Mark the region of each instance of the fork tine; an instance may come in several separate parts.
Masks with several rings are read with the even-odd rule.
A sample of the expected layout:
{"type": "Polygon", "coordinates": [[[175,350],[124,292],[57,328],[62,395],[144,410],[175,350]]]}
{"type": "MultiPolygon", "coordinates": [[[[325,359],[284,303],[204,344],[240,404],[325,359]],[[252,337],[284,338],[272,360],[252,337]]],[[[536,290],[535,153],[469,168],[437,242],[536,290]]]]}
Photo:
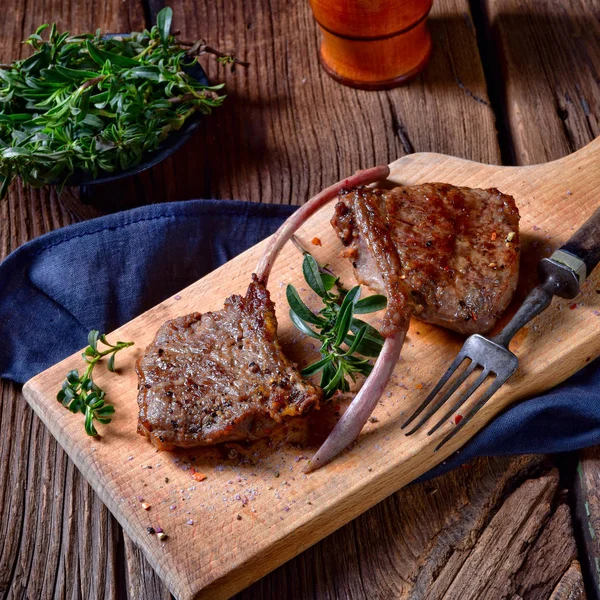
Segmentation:
{"type": "MultiPolygon", "coordinates": [[[[458,376],[446,393],[437,400],[425,413],[406,435],[411,435],[417,430],[446,402],[462,384],[467,377],[471,374],[478,364],[472,360],[471,364],[458,376]]],[[[417,414],[411,417],[409,422],[423,410],[433,399],[456,369],[462,362],[466,356],[460,357],[460,354],[452,364],[442,379],[438,383],[423,403],[417,410],[417,414]],[[461,358],[460,362],[457,360],[461,358]]],[[[403,427],[409,423],[407,422],[403,427]]]]}
{"type": "Polygon", "coordinates": [[[483,395],[464,418],[442,439],[434,449],[434,452],[438,451],[439,449],[457,434],[460,429],[466,425],[493,395],[502,385],[507,380],[496,377],[495,381],[494,381],[483,395]]]}
{"type": "Polygon", "coordinates": [[[451,418],[451,417],[472,395],[481,385],[490,373],[490,369],[484,369],[479,375],[475,381],[460,398],[428,432],[428,436],[433,433],[447,421],[451,418]]]}
{"type": "Polygon", "coordinates": [[[401,425],[401,429],[403,429],[409,425],[427,406],[433,399],[466,357],[466,355],[463,349],[461,350],[445,373],[418,408],[414,411],[410,417],[401,425]]]}

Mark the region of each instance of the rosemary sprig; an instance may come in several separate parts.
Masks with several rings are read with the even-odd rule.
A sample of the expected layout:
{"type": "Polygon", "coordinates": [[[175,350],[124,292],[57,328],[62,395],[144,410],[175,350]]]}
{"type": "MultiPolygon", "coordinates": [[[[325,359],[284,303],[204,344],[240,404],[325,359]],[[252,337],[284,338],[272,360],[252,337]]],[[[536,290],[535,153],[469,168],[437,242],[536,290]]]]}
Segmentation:
{"type": "Polygon", "coordinates": [[[67,375],[57,396],[57,400],[74,413],[80,412],[85,415],[84,425],[86,433],[90,436],[97,436],[98,433],[94,425],[94,420],[104,424],[110,423],[111,416],[116,411],[113,405],[105,403],[105,392],[95,384],[92,377],[94,368],[103,357],[109,356],[107,367],[109,371],[115,372],[115,356],[117,352],[134,344],[133,342],[118,342],[114,345],[110,344],[105,337],[95,330],[91,330],[88,336],[88,345],[82,355],[84,360],[88,365],[84,373],[80,375],[77,369],[70,371],[67,375]],[[98,341],[108,347],[104,350],[98,350],[98,341]]]}
{"type": "Polygon", "coordinates": [[[320,383],[326,398],[330,398],[336,390],[349,391],[350,385],[349,379],[355,382],[357,373],[367,377],[373,368],[368,358],[378,356],[384,341],[383,337],[375,328],[354,316],[378,311],[384,309],[387,303],[385,296],[375,295],[360,299],[361,290],[359,285],[347,291],[334,274],[320,266],[308,252],[304,251],[303,270],[304,278],[312,290],[319,295],[324,305],[317,315],[307,307],[293,285],[289,284],[285,290],[290,310],[290,317],[295,326],[303,333],[321,342],[321,359],[303,369],[302,376],[309,376],[322,372],[320,383]]]}
{"type": "Polygon", "coordinates": [[[26,184],[37,187],[52,183],[62,184],[76,171],[90,172],[96,178],[101,171],[110,172],[125,170],[139,163],[144,153],[155,150],[170,131],[179,129],[187,119],[198,112],[207,114],[222,104],[225,97],[217,93],[224,85],[204,86],[185,71],[204,53],[216,54],[219,61],[234,65],[243,62],[213,50],[202,42],[189,48],[182,46],[170,32],[172,9],[166,7],[158,14],[157,23],[150,31],[110,37],[97,33],[72,36],[58,31],[55,24],[42,26],[25,41],[35,50],[29,58],[0,66],[0,199],[4,196],[11,181],[19,175],[26,184]]]}

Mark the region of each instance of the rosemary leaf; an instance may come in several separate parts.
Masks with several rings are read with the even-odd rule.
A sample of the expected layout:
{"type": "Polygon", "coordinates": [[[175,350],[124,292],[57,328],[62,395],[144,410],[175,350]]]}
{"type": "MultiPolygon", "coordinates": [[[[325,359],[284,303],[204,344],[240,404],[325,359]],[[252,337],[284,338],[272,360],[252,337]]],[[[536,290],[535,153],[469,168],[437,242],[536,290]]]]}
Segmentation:
{"type": "Polygon", "coordinates": [[[384,309],[387,303],[385,296],[376,295],[360,299],[361,291],[360,285],[347,291],[339,282],[339,278],[319,264],[307,251],[299,247],[304,254],[303,265],[303,274],[310,288],[322,299],[323,307],[316,316],[300,297],[294,286],[288,285],[286,292],[292,322],[303,333],[321,342],[321,359],[303,368],[302,375],[306,377],[321,373],[320,383],[326,398],[330,398],[337,390],[345,392],[350,389],[350,381],[355,382],[357,374],[367,376],[373,370],[368,358],[379,356],[384,341],[383,337],[375,328],[361,320],[354,317],[355,313],[369,313],[384,309]],[[331,292],[335,284],[338,292],[331,292]]]}

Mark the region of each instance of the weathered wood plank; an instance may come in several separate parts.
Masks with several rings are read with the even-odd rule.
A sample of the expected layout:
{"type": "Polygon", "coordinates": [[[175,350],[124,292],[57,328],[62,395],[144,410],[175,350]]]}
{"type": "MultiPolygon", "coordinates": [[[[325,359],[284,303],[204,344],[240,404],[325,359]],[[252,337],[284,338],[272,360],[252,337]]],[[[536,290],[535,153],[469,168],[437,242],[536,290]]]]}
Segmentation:
{"type": "Polygon", "coordinates": [[[148,599],[157,600],[170,600],[172,597],[167,588],[149,564],[138,548],[125,533],[123,533],[124,539],[126,567],[127,589],[127,597],[131,600],[144,600],[148,599]]]}
{"type": "Polygon", "coordinates": [[[586,596],[584,584],[580,566],[577,561],[573,561],[570,567],[560,580],[548,600],[585,600],[586,596]]]}
{"type": "Polygon", "coordinates": [[[577,473],[574,478],[573,493],[575,505],[574,510],[574,521],[582,546],[585,550],[580,559],[581,566],[588,579],[589,586],[595,593],[594,599],[600,598],[600,446],[582,450],[579,456],[579,462],[577,466],[577,473]]]}
{"type": "Polygon", "coordinates": [[[286,598],[290,600],[354,598],[360,599],[381,598],[430,598],[433,586],[444,579],[443,571],[456,573],[465,560],[506,494],[540,466],[540,457],[477,459],[471,466],[422,484],[410,486],[400,491],[236,596],[236,600],[286,598]]]}
{"type": "Polygon", "coordinates": [[[502,74],[505,112],[505,122],[510,131],[516,164],[533,164],[553,160],[575,151],[600,134],[600,21],[599,17],[600,5],[597,1],[575,0],[486,0],[488,23],[496,48],[498,64],[502,74]]]}
{"type": "MultiPolygon", "coordinates": [[[[505,122],[512,137],[515,164],[533,164],[558,158],[576,150],[600,135],[600,5],[599,1],[573,0],[560,1],[550,0],[486,0],[489,27],[496,43],[496,58],[503,74],[505,99],[505,122]]],[[[582,451],[574,487],[576,529],[583,546],[582,566],[596,597],[600,598],[600,577],[598,566],[600,559],[600,538],[593,533],[600,524],[600,448],[582,451]]]]}
{"type": "Polygon", "coordinates": [[[543,528],[539,536],[528,553],[526,561],[516,577],[514,583],[519,594],[528,600],[546,600],[560,580],[562,575],[566,573],[577,556],[577,549],[573,532],[570,510],[567,504],[560,504],[543,528]]]}

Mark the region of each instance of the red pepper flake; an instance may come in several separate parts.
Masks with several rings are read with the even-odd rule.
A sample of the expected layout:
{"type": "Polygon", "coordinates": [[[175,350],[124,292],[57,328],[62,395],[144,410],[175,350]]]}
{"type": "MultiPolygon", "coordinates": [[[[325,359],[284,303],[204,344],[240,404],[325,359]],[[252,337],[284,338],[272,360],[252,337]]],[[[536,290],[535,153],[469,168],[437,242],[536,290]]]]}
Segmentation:
{"type": "Polygon", "coordinates": [[[454,421],[457,426],[463,418],[464,417],[460,414],[456,414],[455,417],[454,421]]]}
{"type": "Polygon", "coordinates": [[[205,474],[199,473],[194,470],[193,470],[192,474],[192,478],[196,481],[201,482],[207,479],[207,477],[205,474]]]}
{"type": "Polygon", "coordinates": [[[568,307],[572,310],[576,309],[578,306],[577,302],[572,304],[568,307]]]}
{"type": "Polygon", "coordinates": [[[322,246],[322,242],[321,242],[320,238],[316,237],[314,237],[311,241],[312,244],[316,246],[322,246]]]}
{"type": "Polygon", "coordinates": [[[419,383],[415,385],[416,389],[420,389],[419,390],[423,389],[423,385],[420,383],[419,383]]]}
{"type": "Polygon", "coordinates": [[[338,412],[338,410],[339,412],[341,408],[341,404],[340,406],[339,404],[334,406],[334,411],[338,412]]]}
{"type": "Polygon", "coordinates": [[[494,231],[491,235],[491,240],[494,241],[497,239],[497,233],[495,232],[494,231]]]}
{"type": "Polygon", "coordinates": [[[478,319],[476,314],[473,310],[471,313],[472,320],[477,321],[478,319]]]}

